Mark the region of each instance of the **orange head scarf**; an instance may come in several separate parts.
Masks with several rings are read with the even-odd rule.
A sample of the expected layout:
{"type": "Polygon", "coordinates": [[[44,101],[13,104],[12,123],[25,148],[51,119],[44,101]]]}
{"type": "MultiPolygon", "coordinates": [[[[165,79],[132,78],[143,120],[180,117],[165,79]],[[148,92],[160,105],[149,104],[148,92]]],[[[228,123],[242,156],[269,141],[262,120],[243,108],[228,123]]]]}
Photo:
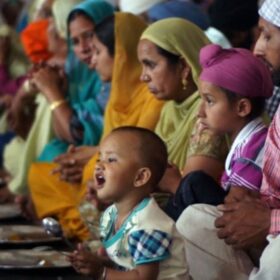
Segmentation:
{"type": "Polygon", "coordinates": [[[33,63],[39,63],[39,62],[48,60],[52,55],[48,50],[48,44],[47,31],[49,23],[48,19],[45,19],[41,20],[35,21],[31,23],[22,31],[21,36],[21,40],[26,54],[33,63]]]}

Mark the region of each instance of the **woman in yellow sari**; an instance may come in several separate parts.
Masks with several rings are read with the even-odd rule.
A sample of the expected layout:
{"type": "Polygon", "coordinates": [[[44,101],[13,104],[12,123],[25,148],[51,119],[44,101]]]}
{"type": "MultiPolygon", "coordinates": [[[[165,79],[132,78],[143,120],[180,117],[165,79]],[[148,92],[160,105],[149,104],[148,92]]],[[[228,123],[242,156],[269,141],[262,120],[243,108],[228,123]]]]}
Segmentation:
{"type": "MultiPolygon", "coordinates": [[[[146,85],[139,80],[141,72],[141,66],[137,59],[137,45],[141,35],[147,25],[139,18],[131,14],[121,13],[116,13],[114,17],[107,19],[113,23],[113,30],[106,35],[106,31],[102,32],[102,23],[96,26],[100,35],[107,36],[111,34],[109,39],[105,38],[106,41],[113,41],[113,52],[109,52],[113,61],[111,72],[111,76],[105,78],[102,71],[98,64],[98,58],[93,57],[93,63],[97,71],[100,70],[100,77],[105,81],[111,81],[111,91],[105,114],[105,120],[103,138],[114,128],[125,125],[131,125],[154,129],[158,120],[163,103],[151,95],[146,85]]],[[[80,239],[84,239],[88,236],[86,228],[82,222],[78,210],[78,206],[84,198],[86,187],[86,183],[92,176],[95,159],[94,156],[89,162],[84,170],[84,177],[82,183],[72,184],[61,180],[58,174],[50,175],[51,171],[57,166],[53,164],[38,163],[33,165],[29,173],[29,185],[32,198],[37,214],[41,218],[47,216],[56,216],[59,220],[66,234],[70,236],[75,236],[80,239]]],[[[96,151],[96,147],[91,148],[83,147],[84,154],[93,155],[96,151]]],[[[99,37],[99,41],[104,41],[99,37]]]]}
{"type": "MultiPolygon", "coordinates": [[[[138,47],[138,57],[142,64],[143,68],[141,77],[142,81],[146,82],[151,91],[157,99],[167,101],[164,106],[158,123],[156,128],[156,132],[165,142],[167,146],[169,155],[169,160],[182,171],[184,175],[188,175],[191,171],[202,170],[216,179],[218,179],[223,169],[223,164],[227,151],[225,139],[214,135],[207,129],[201,129],[197,117],[200,102],[200,98],[198,90],[198,77],[201,70],[199,63],[199,50],[209,42],[202,30],[187,20],[176,18],[169,18],[155,22],[146,29],[142,35],[138,47]]],[[[180,181],[180,174],[173,168],[168,168],[160,186],[164,190],[171,193],[175,193],[180,181]]]]}

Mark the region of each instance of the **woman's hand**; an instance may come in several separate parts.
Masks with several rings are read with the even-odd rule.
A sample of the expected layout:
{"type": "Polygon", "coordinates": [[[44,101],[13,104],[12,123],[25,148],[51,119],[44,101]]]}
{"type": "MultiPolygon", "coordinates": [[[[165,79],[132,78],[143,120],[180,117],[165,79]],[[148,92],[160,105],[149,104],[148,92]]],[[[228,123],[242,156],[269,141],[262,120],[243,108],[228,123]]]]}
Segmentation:
{"type": "Polygon", "coordinates": [[[13,99],[11,104],[9,108],[8,109],[8,114],[7,118],[9,126],[15,133],[24,139],[26,139],[26,138],[33,123],[37,106],[35,102],[35,95],[25,94],[23,89],[22,87],[13,99]],[[24,118],[24,122],[22,121],[24,118]]]}
{"type": "Polygon", "coordinates": [[[63,180],[73,184],[78,184],[82,182],[83,169],[92,156],[97,152],[97,147],[91,146],[83,146],[77,147],[70,145],[67,152],[59,156],[54,160],[59,166],[53,170],[53,173],[59,173],[61,180],[63,180]]]}
{"type": "Polygon", "coordinates": [[[47,66],[44,66],[33,72],[32,77],[32,82],[45,96],[49,102],[51,102],[59,100],[64,98],[63,86],[61,85],[64,85],[64,77],[61,73],[58,68],[51,67],[47,66]]]}
{"type": "Polygon", "coordinates": [[[13,95],[9,94],[5,94],[1,96],[0,97],[0,107],[4,109],[7,109],[11,107],[13,99],[13,95]]]}

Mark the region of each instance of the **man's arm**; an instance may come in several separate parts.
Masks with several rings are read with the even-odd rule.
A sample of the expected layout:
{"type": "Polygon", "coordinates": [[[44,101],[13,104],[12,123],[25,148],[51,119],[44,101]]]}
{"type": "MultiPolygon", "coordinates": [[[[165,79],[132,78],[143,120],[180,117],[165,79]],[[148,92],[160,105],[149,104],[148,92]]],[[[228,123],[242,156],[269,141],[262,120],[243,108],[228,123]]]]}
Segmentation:
{"type": "Polygon", "coordinates": [[[266,237],[270,231],[271,221],[271,211],[260,199],[251,197],[247,197],[244,200],[221,205],[217,208],[223,212],[222,216],[216,219],[215,225],[218,229],[217,233],[218,237],[224,240],[227,244],[231,245],[236,248],[242,249],[253,248],[257,247],[262,246],[266,243],[266,237]]]}

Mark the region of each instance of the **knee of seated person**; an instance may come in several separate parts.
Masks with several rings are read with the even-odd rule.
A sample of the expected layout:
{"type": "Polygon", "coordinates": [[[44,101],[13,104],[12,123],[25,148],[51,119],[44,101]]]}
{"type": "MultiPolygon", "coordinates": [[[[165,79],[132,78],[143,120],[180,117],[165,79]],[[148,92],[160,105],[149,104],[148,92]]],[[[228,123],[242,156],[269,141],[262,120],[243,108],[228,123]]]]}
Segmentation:
{"type": "Polygon", "coordinates": [[[193,221],[195,219],[197,211],[198,211],[196,205],[191,205],[186,208],[179,217],[177,221],[176,222],[176,226],[181,234],[185,235],[186,232],[188,227],[187,225],[193,222],[190,221],[193,221]]]}
{"type": "Polygon", "coordinates": [[[210,176],[203,171],[201,170],[195,170],[197,171],[193,171],[187,174],[183,179],[184,181],[186,180],[190,183],[200,182],[202,180],[206,177],[208,177],[210,176]]]}
{"type": "Polygon", "coordinates": [[[275,236],[271,235],[267,237],[269,238],[268,239],[269,243],[265,249],[264,250],[260,260],[260,265],[264,268],[274,269],[275,270],[280,271],[279,264],[279,260],[278,258],[280,250],[280,235],[275,236]]]}
{"type": "Polygon", "coordinates": [[[220,213],[215,206],[204,204],[195,204],[186,208],[182,214],[179,217],[176,223],[176,226],[178,230],[183,236],[187,237],[190,233],[190,231],[192,235],[195,230],[194,228],[199,228],[204,225],[205,218],[213,220],[213,228],[214,226],[214,221],[219,215],[220,217],[220,213]]]}

